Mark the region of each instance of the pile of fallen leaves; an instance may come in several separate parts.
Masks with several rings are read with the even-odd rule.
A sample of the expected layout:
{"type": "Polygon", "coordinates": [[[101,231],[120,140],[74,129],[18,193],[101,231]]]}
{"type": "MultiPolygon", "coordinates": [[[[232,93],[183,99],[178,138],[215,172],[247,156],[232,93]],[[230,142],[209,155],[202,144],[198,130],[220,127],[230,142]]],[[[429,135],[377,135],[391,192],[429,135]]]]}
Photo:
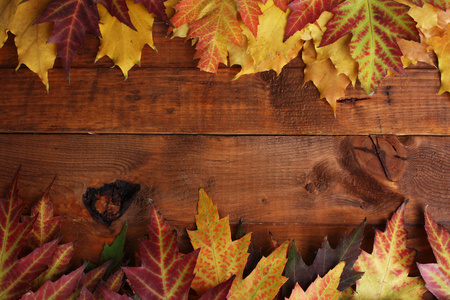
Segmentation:
{"type": "Polygon", "coordinates": [[[288,300],[311,299],[420,299],[427,289],[439,299],[450,299],[450,234],[435,222],[425,210],[425,226],[428,238],[437,260],[437,264],[417,264],[423,278],[407,276],[414,261],[415,251],[406,248],[406,232],[404,228],[405,202],[388,222],[384,233],[377,230],[372,255],[360,249],[365,221],[342,238],[334,250],[325,238],[311,266],[305,264],[294,242],[279,245],[273,240],[273,252],[265,258],[251,245],[251,234],[245,234],[241,225],[236,239],[232,240],[228,217],[220,219],[216,207],[204,191],[200,190],[196,223],[197,229],[188,232],[194,251],[185,255],[180,254],[175,234],[152,203],[148,238],[140,242],[139,266],[121,266],[126,236],[126,226],[110,246],[105,245],[98,265],[87,263],[69,273],[71,257],[74,253],[74,243],[60,244],[59,232],[62,219],[54,216],[48,188],[40,200],[32,209],[31,216],[22,216],[23,205],[19,201],[16,175],[6,199],[0,199],[0,299],[162,299],[185,300],[189,299],[210,300],[231,299],[242,300],[283,298],[288,300]]]}
{"type": "Polygon", "coordinates": [[[133,65],[139,63],[142,49],[146,44],[155,49],[152,37],[152,27],[155,16],[167,23],[173,36],[192,39],[197,51],[194,58],[199,58],[199,69],[209,72],[217,72],[219,63],[242,66],[237,76],[273,69],[280,74],[282,67],[300,54],[305,64],[305,81],[312,81],[333,108],[350,83],[354,86],[358,78],[363,90],[368,94],[374,93],[381,80],[390,72],[405,74],[404,68],[419,61],[433,65],[428,51],[436,54],[441,75],[441,87],[439,93],[450,91],[450,38],[450,0],[165,0],[2,0],[0,4],[0,48],[5,43],[9,31],[14,34],[19,58],[19,65],[24,64],[37,73],[48,88],[47,71],[52,68],[57,54],[61,59],[67,78],[78,47],[83,45],[86,31],[99,37],[101,42],[96,60],[107,55],[120,67],[126,78],[133,65]]]}

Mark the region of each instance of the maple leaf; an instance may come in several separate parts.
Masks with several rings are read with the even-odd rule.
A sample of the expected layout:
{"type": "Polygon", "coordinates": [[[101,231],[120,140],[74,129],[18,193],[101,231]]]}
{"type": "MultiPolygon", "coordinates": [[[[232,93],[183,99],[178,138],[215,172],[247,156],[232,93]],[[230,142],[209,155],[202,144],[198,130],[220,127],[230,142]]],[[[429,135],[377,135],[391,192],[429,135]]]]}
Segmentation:
{"type": "Polygon", "coordinates": [[[80,267],[67,275],[64,275],[55,282],[47,281],[38,291],[25,294],[20,300],[44,300],[69,299],[73,294],[77,284],[83,273],[83,271],[86,266],[86,263],[80,267]]]}
{"type": "Polygon", "coordinates": [[[326,273],[326,274],[322,279],[319,275],[312,284],[308,288],[305,293],[297,282],[295,286],[289,299],[290,300],[337,300],[341,293],[337,288],[340,281],[340,277],[342,273],[344,268],[345,262],[341,262],[336,266],[332,269],[326,273]]]}
{"type": "MultiPolygon", "coordinates": [[[[247,251],[249,254],[243,273],[244,278],[248,276],[255,268],[262,257],[262,254],[261,249],[255,249],[252,242],[250,244],[247,251]]],[[[240,219],[235,239],[239,239],[245,236],[246,234],[244,230],[243,225],[242,219],[240,219]]]]}
{"type": "Polygon", "coordinates": [[[43,194],[40,200],[36,204],[32,206],[31,211],[31,217],[36,219],[33,225],[32,231],[30,233],[27,239],[27,245],[32,249],[34,249],[42,246],[46,243],[50,241],[55,239],[59,233],[61,227],[62,221],[62,216],[54,217],[53,214],[53,203],[50,201],[49,196],[50,191],[53,185],[53,181],[43,194]]]}
{"type": "Polygon", "coordinates": [[[198,39],[196,46],[197,51],[194,58],[200,58],[198,66],[201,70],[214,73],[217,72],[219,63],[227,64],[227,44],[232,43],[240,47],[243,43],[242,30],[238,21],[237,16],[237,12],[255,37],[257,35],[258,17],[261,13],[257,0],[182,0],[174,7],[178,10],[171,20],[175,27],[181,27],[187,24],[190,29],[188,37],[198,39]]]}
{"type": "Polygon", "coordinates": [[[289,14],[288,21],[286,27],[284,36],[284,40],[286,40],[293,35],[298,31],[302,30],[306,25],[310,23],[314,23],[320,17],[322,13],[326,11],[330,12],[341,1],[337,0],[295,0],[289,4],[289,8],[293,11],[289,14]]]}
{"type": "Polygon", "coordinates": [[[102,251],[98,264],[89,263],[86,269],[90,271],[91,270],[107,262],[111,262],[105,274],[105,277],[109,277],[109,275],[120,267],[124,254],[125,241],[126,239],[127,226],[125,223],[121,231],[115,238],[111,245],[105,244],[102,251]]]}
{"type": "MultiPolygon", "coordinates": [[[[278,7],[284,12],[286,12],[288,8],[288,5],[293,1],[291,0],[274,0],[274,4],[278,7]]],[[[265,0],[261,1],[265,4],[266,4],[267,0],[265,0]]]]}
{"type": "Polygon", "coordinates": [[[351,55],[358,63],[359,74],[358,77],[361,83],[363,90],[368,94],[373,93],[380,82],[386,75],[389,69],[401,74],[405,74],[400,58],[402,54],[396,42],[397,38],[419,41],[419,35],[413,19],[407,14],[408,7],[393,0],[348,0],[335,7],[331,12],[336,16],[327,24],[327,28],[321,42],[321,46],[329,45],[345,35],[351,33],[352,37],[349,45],[351,55]]]}
{"type": "Polygon", "coordinates": [[[135,299],[123,294],[125,295],[121,295],[115,292],[108,289],[104,286],[100,286],[99,289],[101,293],[101,295],[105,298],[103,299],[116,300],[130,300],[135,299]]]}
{"type": "Polygon", "coordinates": [[[196,222],[197,230],[193,231],[188,231],[189,236],[194,249],[201,249],[195,269],[196,274],[191,286],[200,296],[209,289],[229,279],[232,275],[241,276],[244,270],[248,255],[247,250],[250,244],[251,234],[246,235],[240,239],[235,241],[231,241],[231,233],[228,216],[220,220],[217,209],[203,189],[199,189],[198,213],[196,216],[196,222]]]}
{"type": "Polygon", "coordinates": [[[283,31],[287,23],[288,12],[284,12],[274,4],[273,0],[269,0],[266,4],[259,4],[263,14],[259,16],[258,39],[253,35],[248,27],[244,25],[241,26],[244,37],[242,48],[232,44],[228,44],[229,57],[231,65],[241,65],[242,69],[236,76],[236,79],[245,74],[249,74],[273,69],[279,74],[285,65],[297,56],[302,47],[301,34],[299,33],[284,42],[282,36],[278,33],[283,31]]]}
{"type": "Polygon", "coordinates": [[[68,270],[70,266],[70,262],[75,252],[75,243],[71,242],[63,245],[58,245],[54,252],[50,261],[48,264],[48,269],[46,270],[35,279],[33,283],[33,288],[36,290],[49,280],[53,281],[57,279],[62,275],[68,270]]]}
{"type": "Polygon", "coordinates": [[[412,41],[402,40],[404,39],[398,39],[397,42],[402,52],[403,56],[401,57],[403,65],[405,68],[411,64],[416,64],[420,61],[426,63],[430,65],[434,65],[432,60],[428,54],[427,48],[427,44],[422,41],[420,43],[412,41]]]}
{"type": "Polygon", "coordinates": [[[119,21],[117,18],[111,16],[103,6],[99,5],[98,8],[101,22],[100,29],[102,36],[99,50],[97,54],[96,61],[105,55],[109,57],[113,60],[114,64],[120,67],[125,77],[128,78],[128,71],[136,64],[140,63],[142,49],[146,44],[156,50],[153,43],[152,32],[154,17],[148,13],[145,7],[141,4],[134,4],[132,0],[126,0],[130,10],[129,12],[131,19],[137,30],[133,30],[119,21]]]}
{"type": "Polygon", "coordinates": [[[167,24],[172,25],[168,16],[166,12],[166,8],[163,2],[167,2],[167,0],[136,0],[135,3],[139,4],[143,4],[146,8],[149,14],[153,13],[162,20],[167,23],[167,24]]]}
{"type": "Polygon", "coordinates": [[[258,300],[273,299],[277,294],[282,285],[286,282],[287,278],[281,275],[285,266],[286,260],[286,252],[289,244],[287,240],[267,257],[263,257],[251,274],[244,279],[242,279],[242,275],[237,276],[230,290],[229,300],[240,300],[244,299],[253,300],[258,300]]]}
{"type": "Polygon", "coordinates": [[[57,45],[52,43],[45,43],[50,38],[52,29],[52,24],[48,23],[40,24],[33,24],[42,13],[50,0],[35,0],[24,2],[19,5],[10,25],[11,32],[15,35],[15,44],[17,48],[19,63],[16,69],[18,69],[23,63],[32,71],[38,74],[48,91],[49,88],[48,77],[48,70],[52,68],[57,54],[57,45]]]}
{"type": "Polygon", "coordinates": [[[20,222],[21,213],[24,206],[19,203],[18,190],[18,172],[7,194],[7,199],[0,199],[0,299],[15,299],[25,293],[31,286],[32,281],[47,268],[47,264],[51,259],[54,251],[60,239],[56,239],[34,250],[30,253],[19,260],[17,260],[20,251],[26,244],[28,236],[32,228],[36,218],[29,218],[20,222]]]}
{"type": "Polygon", "coordinates": [[[441,84],[440,89],[438,94],[441,94],[445,92],[450,92],[450,70],[448,66],[450,66],[450,24],[448,24],[447,29],[445,33],[442,37],[430,37],[427,42],[436,54],[438,58],[438,62],[439,68],[441,75],[441,84]]]}
{"type": "Polygon", "coordinates": [[[405,201],[387,223],[385,232],[376,231],[375,236],[375,240],[372,254],[363,251],[354,265],[354,270],[360,272],[364,272],[363,276],[357,281],[356,288],[356,294],[353,298],[360,299],[368,299],[372,298],[381,299],[421,299],[423,293],[426,291],[423,280],[419,277],[408,277],[409,270],[414,261],[415,251],[406,248],[406,232],[404,228],[404,214],[406,203],[405,201]]]}
{"type": "Polygon", "coordinates": [[[426,284],[425,287],[439,299],[450,299],[450,234],[446,229],[435,222],[428,211],[428,205],[425,209],[425,227],[430,245],[437,260],[437,264],[417,264],[420,272],[426,284]]]}
{"type": "Polygon", "coordinates": [[[145,299],[153,299],[158,298],[178,300],[188,299],[189,288],[194,277],[193,273],[199,251],[197,250],[181,257],[179,253],[176,236],[171,230],[169,225],[157,211],[152,204],[150,214],[149,239],[140,242],[140,251],[141,267],[122,267],[133,289],[140,298],[145,299]]]}
{"type": "Polygon", "coordinates": [[[0,2],[0,48],[3,47],[3,46],[6,41],[8,37],[8,32],[10,29],[10,24],[14,16],[18,6],[21,2],[21,0],[4,0],[0,2]]]}
{"type": "Polygon", "coordinates": [[[235,274],[226,281],[210,289],[199,298],[199,300],[227,300],[228,298],[229,291],[235,278],[235,274]]]}
{"type": "Polygon", "coordinates": [[[126,1],[127,0],[97,0],[97,3],[103,5],[108,11],[111,15],[115,17],[122,23],[134,30],[136,30],[136,29],[132,23],[128,11],[128,7],[126,1]]]}
{"type": "Polygon", "coordinates": [[[288,282],[283,286],[283,296],[288,297],[297,282],[304,290],[319,276],[324,276],[330,270],[334,268],[341,262],[346,262],[340,275],[339,290],[342,291],[351,286],[360,278],[362,274],[354,271],[353,266],[361,252],[359,248],[362,241],[364,228],[366,221],[364,220],[359,226],[354,229],[349,234],[345,233],[335,249],[331,248],[327,239],[325,238],[320,249],[319,249],[312,265],[308,267],[303,260],[296,246],[294,240],[288,252],[288,258],[284,275],[289,278],[288,282]]]}
{"type": "Polygon", "coordinates": [[[54,22],[53,32],[48,42],[51,43],[58,43],[58,56],[61,57],[63,67],[67,77],[69,79],[70,70],[72,62],[78,48],[84,44],[84,37],[86,32],[101,36],[98,24],[99,18],[95,0],[54,0],[49,4],[44,12],[36,22],[37,24],[47,22],[54,22]]]}

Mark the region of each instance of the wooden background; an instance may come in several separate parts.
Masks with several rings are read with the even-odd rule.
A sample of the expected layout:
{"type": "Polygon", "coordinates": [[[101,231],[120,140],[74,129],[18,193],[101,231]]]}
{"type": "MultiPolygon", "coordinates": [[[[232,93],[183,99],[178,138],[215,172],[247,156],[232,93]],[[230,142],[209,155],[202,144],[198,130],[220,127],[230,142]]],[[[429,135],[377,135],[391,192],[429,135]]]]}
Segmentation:
{"type": "Polygon", "coordinates": [[[166,26],[157,22],[154,37],[158,53],[148,47],[144,49],[141,66],[133,68],[125,82],[120,69],[108,69],[113,64],[106,58],[93,64],[98,43],[95,37],[87,36],[86,47],[79,50],[73,64],[69,86],[58,59],[54,69],[50,70],[50,90],[48,94],[38,77],[25,67],[16,71],[17,57],[12,35],[0,53],[0,112],[0,196],[4,193],[20,165],[20,196],[29,206],[36,202],[56,175],[51,195],[57,215],[64,215],[63,242],[77,240],[74,266],[86,259],[96,262],[104,243],[111,242],[126,221],[129,229],[127,254],[130,258],[147,231],[148,215],[148,198],[152,199],[168,221],[178,231],[182,252],[191,248],[184,228],[193,229],[199,188],[204,187],[218,207],[221,216],[229,215],[233,229],[242,217],[246,231],[253,232],[252,241],[266,254],[270,253],[269,230],[279,242],[294,238],[307,262],[311,262],[325,235],[334,247],[342,235],[358,225],[366,217],[368,221],[363,248],[371,252],[375,227],[383,230],[386,221],[402,202],[409,200],[405,215],[409,246],[418,250],[417,261],[423,263],[434,261],[423,227],[423,210],[427,204],[436,221],[450,229],[450,93],[438,96],[439,74],[437,69],[423,64],[406,70],[407,77],[391,76],[383,81],[375,95],[369,98],[359,89],[348,88],[347,97],[338,103],[336,119],[330,106],[322,99],[311,83],[303,84],[301,59],[291,62],[278,77],[274,72],[245,76],[233,81],[239,69],[223,67],[215,74],[200,72],[192,58],[195,50],[182,39],[164,39],[166,26]],[[88,187],[99,187],[118,178],[141,184],[142,190],[127,212],[108,228],[92,220],[82,203],[82,196],[88,187]]]}

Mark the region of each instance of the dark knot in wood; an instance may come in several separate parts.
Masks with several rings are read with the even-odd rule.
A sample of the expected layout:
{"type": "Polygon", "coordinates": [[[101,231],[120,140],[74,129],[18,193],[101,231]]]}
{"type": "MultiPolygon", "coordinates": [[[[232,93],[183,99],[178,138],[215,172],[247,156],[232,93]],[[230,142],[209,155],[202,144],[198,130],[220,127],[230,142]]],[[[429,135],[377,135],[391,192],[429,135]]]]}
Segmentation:
{"type": "Polygon", "coordinates": [[[88,188],[83,196],[83,203],[95,221],[108,226],[123,215],[129,207],[136,197],[141,188],[139,184],[135,184],[120,180],[116,180],[114,183],[106,184],[102,187],[98,188],[88,188]]]}

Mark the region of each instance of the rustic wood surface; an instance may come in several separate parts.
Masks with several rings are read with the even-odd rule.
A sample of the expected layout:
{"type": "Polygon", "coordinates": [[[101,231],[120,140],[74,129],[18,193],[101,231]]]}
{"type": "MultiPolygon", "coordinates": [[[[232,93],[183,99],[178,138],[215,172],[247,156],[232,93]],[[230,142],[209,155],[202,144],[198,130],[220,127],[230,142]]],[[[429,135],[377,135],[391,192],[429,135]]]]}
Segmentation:
{"type": "Polygon", "coordinates": [[[334,247],[340,237],[367,218],[363,249],[370,251],[374,236],[373,227],[383,229],[386,221],[402,202],[409,200],[405,215],[409,246],[418,250],[417,261],[424,263],[435,261],[423,228],[423,209],[429,204],[431,216],[450,229],[450,93],[436,95],[439,88],[439,74],[436,68],[422,64],[406,69],[407,77],[393,75],[386,78],[371,98],[358,89],[348,88],[346,98],[338,103],[336,119],[331,108],[310,83],[303,84],[303,64],[299,58],[290,63],[278,77],[273,71],[233,79],[240,69],[221,67],[217,75],[199,71],[193,58],[195,49],[182,39],[165,39],[166,26],[157,21],[154,37],[158,53],[145,47],[140,67],[133,67],[126,82],[119,68],[110,70],[111,60],[104,58],[94,64],[98,39],[88,35],[85,48],[80,49],[72,67],[69,86],[58,59],[50,73],[50,90],[48,94],[39,78],[25,67],[15,71],[17,59],[12,36],[0,51],[0,80],[3,84],[0,100],[0,195],[4,195],[9,184],[20,165],[20,194],[29,209],[56,176],[51,195],[57,215],[64,215],[63,242],[77,240],[74,266],[86,259],[96,261],[105,242],[110,243],[125,222],[129,225],[127,254],[130,259],[147,230],[149,197],[178,232],[182,252],[191,249],[185,229],[193,229],[199,188],[203,186],[218,207],[221,216],[229,215],[233,230],[242,217],[246,231],[253,231],[253,243],[266,254],[270,253],[269,230],[279,242],[294,238],[307,262],[311,262],[325,235],[334,247]],[[107,227],[94,221],[82,204],[82,196],[88,187],[98,187],[119,179],[140,183],[142,188],[136,200],[122,217],[107,227]]]}
{"type": "MultiPolygon", "coordinates": [[[[196,212],[199,187],[203,187],[213,199],[223,217],[229,214],[231,222],[235,224],[241,219],[256,231],[256,244],[268,251],[268,245],[262,242],[270,229],[280,241],[295,237],[305,248],[311,249],[310,237],[317,245],[326,234],[334,240],[367,218],[368,227],[382,226],[400,204],[409,199],[404,221],[413,229],[415,238],[409,242],[417,249],[425,249],[419,258],[430,259],[430,252],[423,235],[423,208],[429,204],[431,214],[439,223],[448,225],[450,210],[450,195],[447,191],[450,180],[450,140],[446,137],[414,136],[267,136],[144,135],[76,135],[58,134],[44,135],[22,134],[2,134],[0,138],[0,186],[7,187],[19,165],[21,165],[21,197],[29,204],[38,199],[55,175],[57,176],[51,194],[56,215],[64,215],[64,241],[77,240],[78,252],[77,258],[95,258],[105,241],[110,241],[118,233],[123,222],[129,223],[130,239],[134,246],[147,230],[148,210],[148,198],[152,199],[168,221],[192,226],[196,212]],[[94,222],[82,202],[82,197],[88,187],[98,187],[118,179],[141,184],[142,188],[138,197],[125,214],[109,228],[94,222]],[[321,227],[318,233],[303,228],[321,227]],[[282,230],[284,226],[299,229],[294,231],[282,230]]],[[[307,255],[313,255],[314,251],[307,251],[307,255]]],[[[184,240],[184,248],[189,242],[184,240]]]]}

